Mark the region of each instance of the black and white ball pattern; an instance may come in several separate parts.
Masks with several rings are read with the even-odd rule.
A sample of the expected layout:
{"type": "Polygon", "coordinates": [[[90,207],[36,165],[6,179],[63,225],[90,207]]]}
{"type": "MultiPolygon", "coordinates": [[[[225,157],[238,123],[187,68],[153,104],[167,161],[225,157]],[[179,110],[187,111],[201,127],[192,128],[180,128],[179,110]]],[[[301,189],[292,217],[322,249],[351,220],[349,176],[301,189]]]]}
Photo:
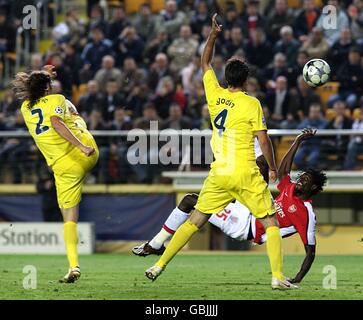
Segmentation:
{"type": "Polygon", "coordinates": [[[309,86],[313,87],[317,87],[322,85],[326,83],[329,79],[331,70],[330,67],[327,62],[321,59],[312,59],[306,63],[303,69],[303,77],[305,81],[309,86]]]}

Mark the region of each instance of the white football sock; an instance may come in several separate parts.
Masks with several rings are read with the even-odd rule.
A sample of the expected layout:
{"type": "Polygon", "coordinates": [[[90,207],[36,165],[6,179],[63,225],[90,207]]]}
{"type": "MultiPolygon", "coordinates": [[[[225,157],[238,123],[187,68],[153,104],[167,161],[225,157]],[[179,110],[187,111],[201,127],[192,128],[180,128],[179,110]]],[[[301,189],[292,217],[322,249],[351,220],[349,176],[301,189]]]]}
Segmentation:
{"type": "Polygon", "coordinates": [[[182,224],[188,219],[189,215],[189,214],[182,211],[178,208],[176,207],[171,213],[165,223],[163,227],[157,235],[149,242],[150,246],[154,248],[155,249],[160,249],[165,242],[170,239],[175,232],[179,227],[182,224]]]}

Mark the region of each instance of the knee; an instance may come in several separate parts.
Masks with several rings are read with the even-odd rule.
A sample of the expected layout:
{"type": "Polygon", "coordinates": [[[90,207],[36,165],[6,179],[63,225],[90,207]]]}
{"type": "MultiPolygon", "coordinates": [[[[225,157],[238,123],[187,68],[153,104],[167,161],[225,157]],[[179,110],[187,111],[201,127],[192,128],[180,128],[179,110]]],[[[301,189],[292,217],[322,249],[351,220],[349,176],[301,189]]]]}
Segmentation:
{"type": "Polygon", "coordinates": [[[181,201],[178,206],[178,208],[182,211],[187,213],[191,212],[196,204],[198,199],[198,195],[194,193],[190,193],[192,194],[186,194],[181,201]]]}

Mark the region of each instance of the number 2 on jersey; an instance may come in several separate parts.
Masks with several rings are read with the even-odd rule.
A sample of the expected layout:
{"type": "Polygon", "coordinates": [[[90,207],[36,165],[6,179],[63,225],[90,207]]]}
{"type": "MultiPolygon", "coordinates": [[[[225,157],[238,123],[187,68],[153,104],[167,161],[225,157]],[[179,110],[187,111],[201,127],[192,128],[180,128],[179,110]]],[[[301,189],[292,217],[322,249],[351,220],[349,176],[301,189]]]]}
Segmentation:
{"type": "Polygon", "coordinates": [[[217,129],[219,129],[219,135],[221,136],[225,130],[225,127],[224,127],[226,120],[228,112],[228,110],[227,109],[223,109],[216,117],[214,121],[214,124],[217,129]]]}
{"type": "Polygon", "coordinates": [[[42,125],[44,120],[43,114],[41,109],[35,109],[31,111],[32,116],[33,115],[38,115],[39,119],[38,123],[37,123],[35,131],[37,135],[41,134],[49,130],[49,128],[48,126],[44,126],[42,125]]]}

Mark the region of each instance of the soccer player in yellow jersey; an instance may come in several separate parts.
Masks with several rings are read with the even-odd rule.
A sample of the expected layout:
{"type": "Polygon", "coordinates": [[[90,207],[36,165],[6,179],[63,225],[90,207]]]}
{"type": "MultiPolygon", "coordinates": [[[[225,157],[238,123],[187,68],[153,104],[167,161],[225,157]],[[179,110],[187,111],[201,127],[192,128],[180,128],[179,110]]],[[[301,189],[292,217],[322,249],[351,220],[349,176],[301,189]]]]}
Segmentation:
{"type": "Polygon", "coordinates": [[[21,111],[28,129],[36,144],[54,173],[58,202],[64,219],[64,237],[69,265],[69,271],[60,282],[72,283],[80,277],[80,271],[77,247],[78,239],[77,224],[83,184],[86,175],[94,166],[98,159],[98,150],[95,140],[87,129],[85,122],[78,114],[74,106],[61,94],[51,94],[51,80],[55,75],[52,67],[46,66],[43,71],[34,71],[30,73],[18,73],[13,81],[14,89],[19,97],[23,100],[21,111]]]}
{"type": "Polygon", "coordinates": [[[213,130],[211,141],[211,145],[215,160],[211,165],[211,169],[201,191],[194,211],[186,222],[179,227],[165,251],[158,262],[146,271],[146,276],[154,281],[162,272],[170,261],[189,240],[208,220],[211,214],[215,214],[221,211],[227,204],[236,199],[247,207],[260,221],[266,230],[267,240],[267,250],[272,272],[272,280],[271,284],[273,289],[291,289],[297,287],[285,279],[282,270],[282,261],[281,238],[272,197],[266,184],[256,164],[254,150],[254,137],[257,136],[260,146],[270,168],[270,179],[275,182],[277,178],[277,171],[271,142],[267,134],[267,130],[261,106],[257,99],[249,96],[242,91],[248,75],[248,66],[238,58],[232,58],[227,62],[225,70],[225,78],[228,85],[227,89],[220,87],[210,63],[212,59],[214,45],[218,34],[221,30],[221,25],[217,24],[216,13],[212,19],[212,29],[203,52],[201,62],[203,73],[203,79],[213,130]]]}

